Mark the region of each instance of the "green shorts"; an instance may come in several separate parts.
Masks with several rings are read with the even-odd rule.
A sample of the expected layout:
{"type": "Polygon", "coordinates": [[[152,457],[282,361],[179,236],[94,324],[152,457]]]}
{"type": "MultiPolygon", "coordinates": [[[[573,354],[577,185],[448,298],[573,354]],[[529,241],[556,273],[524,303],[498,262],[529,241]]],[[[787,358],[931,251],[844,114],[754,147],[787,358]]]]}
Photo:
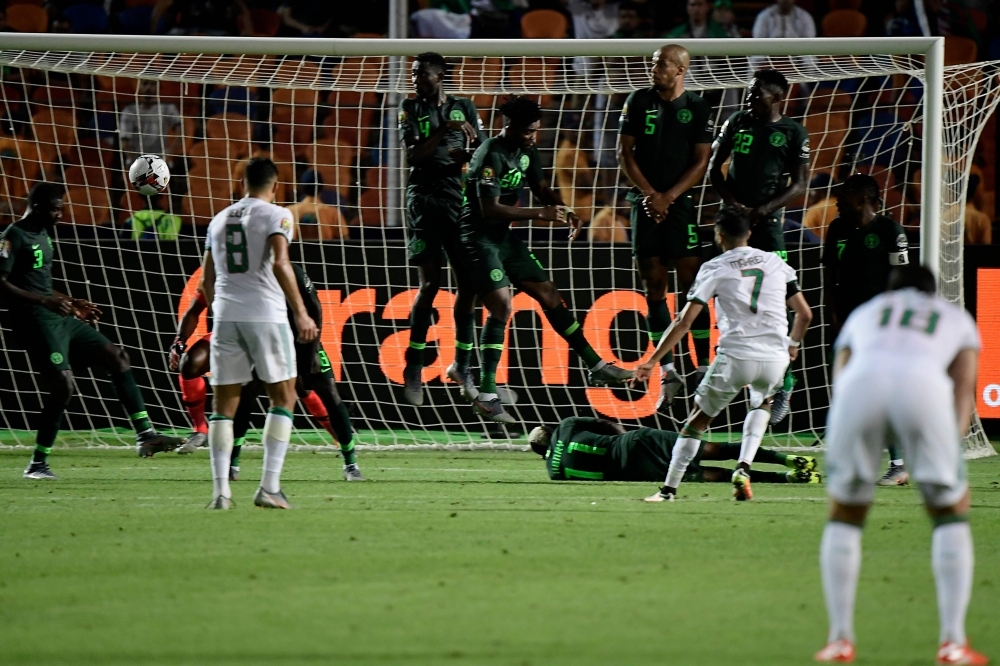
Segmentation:
{"type": "Polygon", "coordinates": [[[515,237],[508,228],[502,234],[498,231],[493,233],[475,231],[468,235],[464,241],[465,269],[468,273],[477,292],[480,297],[512,284],[516,286],[523,282],[549,282],[550,277],[542,264],[522,241],[515,237]]]}
{"type": "Polygon", "coordinates": [[[688,193],[674,201],[668,210],[667,217],[659,224],[646,214],[641,201],[632,200],[631,215],[631,233],[633,256],[640,258],[656,257],[665,260],[702,255],[702,247],[693,197],[688,193]]]}
{"type": "Polygon", "coordinates": [[[59,315],[38,306],[29,311],[22,313],[11,312],[12,328],[27,352],[33,368],[44,374],[71,370],[71,365],[88,366],[103,353],[103,349],[112,343],[100,332],[90,325],[74,317],[59,315]]]}
{"type": "Polygon", "coordinates": [[[460,235],[458,221],[462,208],[462,198],[460,193],[447,192],[442,196],[415,193],[412,189],[408,189],[406,198],[407,206],[408,258],[412,263],[421,264],[434,260],[442,261],[442,251],[452,263],[461,251],[460,235]]]}
{"type": "Polygon", "coordinates": [[[779,255],[783,260],[787,261],[787,252],[780,217],[769,217],[760,221],[751,228],[751,233],[748,244],[751,247],[767,252],[773,252],[779,255]]]}
{"type": "Polygon", "coordinates": [[[296,342],[294,345],[296,357],[297,371],[298,376],[303,378],[312,375],[319,374],[332,373],[332,368],[331,363],[319,339],[309,343],[300,343],[296,342]]]}

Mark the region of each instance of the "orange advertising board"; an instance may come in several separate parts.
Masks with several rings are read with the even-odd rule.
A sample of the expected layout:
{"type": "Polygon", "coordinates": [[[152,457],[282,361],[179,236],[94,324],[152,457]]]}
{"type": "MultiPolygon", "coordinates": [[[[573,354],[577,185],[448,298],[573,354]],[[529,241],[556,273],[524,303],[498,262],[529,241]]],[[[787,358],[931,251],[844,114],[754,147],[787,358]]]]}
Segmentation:
{"type": "Polygon", "coordinates": [[[977,391],[977,409],[981,418],[1000,418],[1000,268],[978,268],[977,276],[976,318],[982,342],[982,348],[979,365],[977,391]]]}

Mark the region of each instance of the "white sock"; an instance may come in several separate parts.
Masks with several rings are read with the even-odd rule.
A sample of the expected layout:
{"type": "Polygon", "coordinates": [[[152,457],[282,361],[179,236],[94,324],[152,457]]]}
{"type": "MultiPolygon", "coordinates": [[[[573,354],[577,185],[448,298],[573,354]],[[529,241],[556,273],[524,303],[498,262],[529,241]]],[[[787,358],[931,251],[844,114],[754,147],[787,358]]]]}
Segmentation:
{"type": "Polygon", "coordinates": [[[823,585],[830,625],[828,642],[844,639],[853,643],[855,639],[853,624],[853,617],[856,591],[861,562],[861,542],[862,528],[845,523],[831,521],[826,524],[821,544],[820,561],[823,585]]]}
{"type": "Polygon", "coordinates": [[[209,419],[208,439],[210,450],[213,485],[213,498],[220,496],[231,498],[231,492],[229,484],[229,477],[230,459],[234,441],[233,428],[233,421],[227,418],[214,415],[209,419]]]}
{"type": "Polygon", "coordinates": [[[932,543],[932,565],[936,584],[940,623],[940,642],[950,641],[961,645],[966,643],[965,626],[965,618],[971,592],[974,564],[973,543],[969,524],[963,521],[941,525],[933,530],[932,543]]]}
{"type": "Polygon", "coordinates": [[[273,407],[267,415],[262,433],[262,439],[264,450],[263,472],[261,486],[267,492],[273,493],[280,491],[280,475],[288,446],[293,422],[290,414],[285,410],[276,411],[273,407]]]}
{"type": "Polygon", "coordinates": [[[665,374],[669,372],[675,371],[675,366],[672,361],[661,365],[662,371],[665,374]]]}
{"type": "Polygon", "coordinates": [[[482,402],[488,402],[498,397],[497,393],[480,392],[478,395],[478,399],[482,402]]]}
{"type": "Polygon", "coordinates": [[[903,466],[904,464],[904,460],[902,459],[899,459],[895,460],[891,460],[890,463],[893,466],[903,466]]]}
{"type": "Polygon", "coordinates": [[[589,368],[590,372],[595,372],[601,369],[607,365],[607,361],[602,359],[598,361],[595,365],[589,368]]]}
{"type": "Polygon", "coordinates": [[[765,432],[769,424],[770,414],[764,409],[754,409],[747,414],[743,428],[743,434],[739,459],[740,463],[752,464],[765,432]]]}
{"type": "Polygon", "coordinates": [[[671,460],[669,466],[664,486],[665,485],[672,488],[678,488],[690,463],[697,454],[700,446],[700,439],[681,436],[676,440],[672,450],[671,460]]]}

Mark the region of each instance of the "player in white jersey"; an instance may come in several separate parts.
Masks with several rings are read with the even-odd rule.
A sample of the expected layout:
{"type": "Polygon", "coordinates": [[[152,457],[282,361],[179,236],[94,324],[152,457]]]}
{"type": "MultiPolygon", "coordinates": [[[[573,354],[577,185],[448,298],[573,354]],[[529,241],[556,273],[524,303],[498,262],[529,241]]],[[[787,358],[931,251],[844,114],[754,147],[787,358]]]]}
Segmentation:
{"type": "Polygon", "coordinates": [[[287,254],[294,224],[290,210],[273,204],[279,174],[272,160],[253,157],[246,166],[244,182],[246,196],[214,217],[209,226],[203,265],[204,293],[213,310],[214,328],[210,349],[215,414],[210,417],[208,437],[211,453],[214,488],[210,509],[229,509],[232,505],[229,484],[229,464],[233,441],[233,419],[238,407],[242,385],[252,381],[254,371],[265,384],[271,403],[262,434],[264,453],[262,482],[254,498],[255,505],[270,508],[291,508],[280,487],[280,474],[291,433],[295,401],[296,359],[286,303],[293,312],[300,342],[311,342],[319,334],[305,307],[287,254]]]}
{"type": "Polygon", "coordinates": [[[745,387],[749,387],[750,409],[745,421],[738,466],[732,478],[736,500],[752,499],[749,470],[769,422],[771,398],[781,386],[789,363],[797,357],[799,347],[812,318],[811,309],[798,288],[794,271],[774,253],[747,247],[750,231],[748,218],[734,209],[724,209],[715,219],[715,238],[724,253],[702,265],[687,297],[688,303],[665,333],[650,360],[636,368],[635,379],[641,381],[649,378],[656,363],[682,340],[701,311],[715,298],[717,322],[721,335],[716,357],[696,391],[694,408],[675,443],[664,487],[645,500],[651,502],[672,501],[685,471],[698,452],[703,432],[711,422],[745,387]],[[796,317],[789,340],[787,308],[794,310],[796,317]]]}
{"type": "Polygon", "coordinates": [[[827,486],[831,507],[820,550],[823,585],[830,622],[828,645],[816,655],[816,661],[848,663],[854,659],[853,609],[861,559],[861,532],[879,476],[882,451],[891,435],[898,441],[910,464],[911,479],[917,483],[934,524],[932,543],[932,564],[937,588],[941,644],[937,656],[937,664],[987,664],[987,658],[967,646],[963,622],[971,593],[973,570],[973,546],[967,518],[970,499],[960,439],[970,426],[974,406],[979,339],[974,321],[965,310],[935,295],[935,277],[923,267],[907,266],[894,269],[889,278],[889,291],[875,297],[852,311],[835,344],[833,395],[827,422],[826,454],[827,486]]]}

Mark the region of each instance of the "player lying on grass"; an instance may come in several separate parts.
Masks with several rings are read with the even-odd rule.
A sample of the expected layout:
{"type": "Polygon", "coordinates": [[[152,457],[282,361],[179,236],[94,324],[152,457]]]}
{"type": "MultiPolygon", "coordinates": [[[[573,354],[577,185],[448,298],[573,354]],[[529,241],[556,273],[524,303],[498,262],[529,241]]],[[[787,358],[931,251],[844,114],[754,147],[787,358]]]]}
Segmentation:
{"type": "MultiPolygon", "coordinates": [[[[341,399],[335,383],[332,367],[318,337],[313,343],[295,343],[298,372],[296,393],[311,416],[319,422],[337,441],[345,461],[344,474],[346,480],[362,480],[354,452],[353,432],[348,411],[341,399]]],[[[196,430],[178,451],[182,454],[193,453],[205,440],[205,436],[198,433],[199,417],[204,425],[205,390],[203,377],[209,372],[209,347],[211,334],[205,336],[186,349],[183,342],[192,334],[202,313],[208,307],[200,290],[181,319],[177,336],[170,350],[170,370],[179,370],[184,402],[196,430]]],[[[320,331],[322,330],[322,309],[313,283],[301,266],[292,263],[298,289],[308,312],[320,331]]],[[[230,463],[230,480],[236,480],[239,472],[239,458],[242,444],[249,426],[250,406],[246,411],[240,407],[234,420],[234,445],[230,463]]],[[[241,392],[241,403],[254,404],[263,387],[255,376],[254,381],[246,385],[241,392]]],[[[287,321],[295,332],[294,315],[289,308],[287,321]]]]}
{"type": "Polygon", "coordinates": [[[829,618],[828,644],[814,657],[821,662],[850,663],[855,657],[853,613],[862,556],[861,547],[862,529],[874,495],[882,454],[890,434],[899,442],[911,465],[911,471],[934,525],[932,540],[932,567],[936,584],[940,626],[937,664],[985,665],[990,660],[968,647],[965,631],[965,618],[973,583],[974,551],[968,519],[970,496],[961,443],[970,426],[974,408],[980,339],[975,323],[966,310],[935,295],[937,281],[931,272],[915,265],[893,269],[887,293],[876,296],[850,313],[835,344],[834,382],[826,435],[830,511],[820,547],[822,582],[829,618]]]}
{"type": "Polygon", "coordinates": [[[481,374],[479,393],[472,401],[475,410],[492,421],[512,423],[514,418],[505,412],[497,392],[495,374],[503,349],[508,321],[511,315],[511,284],[541,304],[546,317],[556,332],[565,339],[589,369],[587,381],[596,386],[625,383],[633,374],[602,360],[586,339],[579,323],[564,304],[559,292],[539,260],[510,229],[511,222],[536,219],[570,224],[570,240],[575,239],[583,223],[550,187],[542,172],[542,166],[536,143],[542,113],[538,104],[529,98],[512,96],[501,107],[505,126],[499,135],[486,140],[476,151],[469,165],[465,201],[460,222],[464,255],[459,271],[467,271],[489,315],[482,330],[480,342],[481,374]],[[542,207],[521,207],[516,204],[526,184],[542,207]]]}
{"type": "Polygon", "coordinates": [[[683,427],[674,447],[664,486],[646,501],[672,501],[689,464],[698,453],[702,433],[712,421],[745,387],[749,387],[750,410],[745,420],[738,466],[732,477],[735,498],[742,501],[752,498],[750,468],[769,421],[771,398],[781,386],[790,360],[794,360],[812,317],[811,309],[798,288],[794,271],[777,254],[746,246],[750,233],[749,218],[744,214],[730,207],[719,212],[715,220],[715,238],[724,253],[702,265],[688,296],[688,303],[670,326],[649,360],[635,369],[636,380],[643,381],[649,378],[656,363],[686,335],[695,319],[711,299],[715,299],[721,336],[716,357],[696,391],[695,407],[683,427]],[[787,308],[794,310],[796,317],[789,340],[787,308]]]}
{"type": "MultiPolygon", "coordinates": [[[[561,421],[558,426],[538,426],[529,435],[529,443],[533,451],[545,458],[548,473],[552,480],[639,481],[646,482],[663,480],[668,471],[674,445],[679,436],[676,432],[645,428],[626,431],[619,425],[606,420],[586,417],[569,417],[561,421]]],[[[761,447],[757,453],[757,460],[793,468],[787,472],[754,472],[754,481],[767,483],[820,483],[820,475],[815,472],[816,460],[811,457],[786,454],[761,447]]],[[[738,460],[741,444],[704,442],[684,474],[684,481],[729,482],[734,471],[712,466],[702,467],[699,462],[711,460],[738,460]]]]}
{"type": "Polygon", "coordinates": [[[54,290],[52,272],[54,252],[52,234],[62,215],[63,186],[42,181],[29,191],[26,214],[0,234],[0,293],[9,312],[11,327],[26,351],[33,367],[41,376],[49,391],[43,402],[33,457],[24,473],[26,479],[56,479],[46,462],[58,432],[64,412],[74,392],[73,368],[91,367],[106,372],[136,432],[137,453],[143,457],[177,448],[182,440],[158,434],[149,421],[142,394],[135,381],[126,352],[109,340],[93,326],[102,314],[97,306],[84,299],[76,299],[54,290]]]}

